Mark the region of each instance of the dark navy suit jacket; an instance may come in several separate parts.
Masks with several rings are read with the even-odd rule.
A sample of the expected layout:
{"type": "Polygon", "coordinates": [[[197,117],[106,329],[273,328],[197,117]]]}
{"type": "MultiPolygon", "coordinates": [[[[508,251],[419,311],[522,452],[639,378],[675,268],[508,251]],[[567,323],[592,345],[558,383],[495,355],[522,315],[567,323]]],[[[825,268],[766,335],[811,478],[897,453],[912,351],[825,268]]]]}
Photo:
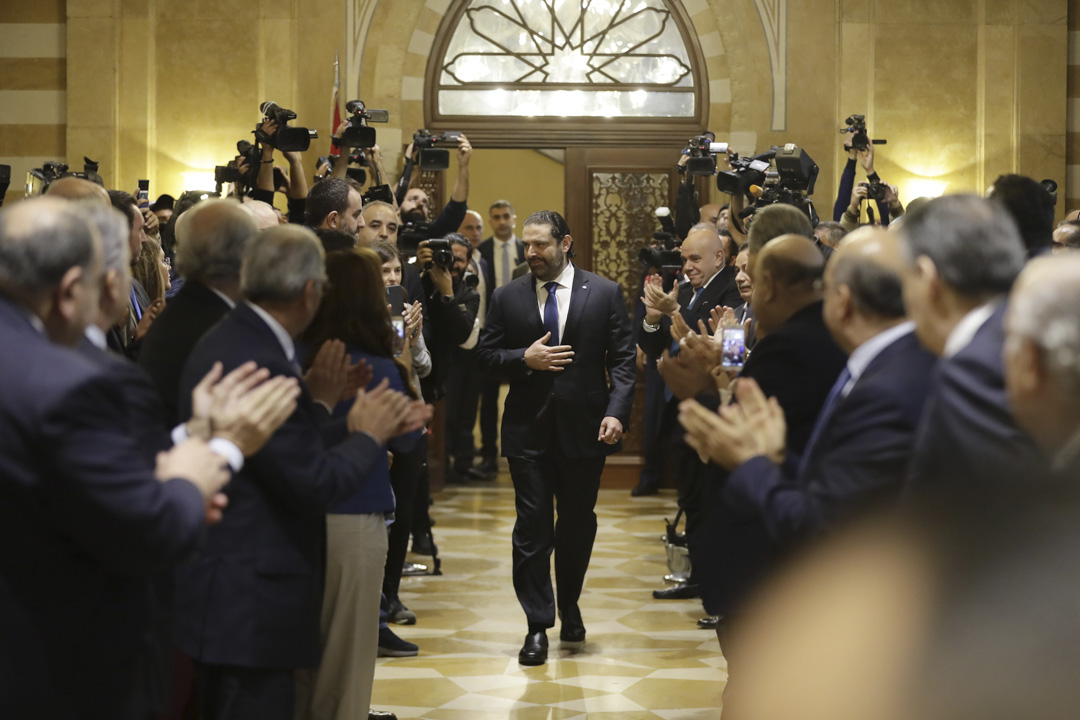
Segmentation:
{"type": "Polygon", "coordinates": [[[908,470],[915,433],[926,399],[935,357],[921,346],[913,333],[908,333],[888,345],[871,361],[845,398],[838,402],[805,458],[791,452],[782,467],[760,456],[736,468],[727,480],[727,497],[759,514],[774,541],[785,545],[798,538],[820,533],[875,502],[898,498],[908,470]],[[800,464],[806,464],[803,473],[799,475],[800,464]]]}
{"type": "Polygon", "coordinates": [[[1004,326],[1005,303],[1001,302],[965,348],[938,363],[914,448],[914,454],[908,480],[908,489],[915,493],[930,492],[981,491],[992,485],[1003,483],[1012,484],[1047,475],[1045,461],[1032,440],[1014,421],[1006,398],[1002,353],[1005,339],[1004,326]]]}
{"type": "MultiPolygon", "coordinates": [[[[201,556],[178,569],[176,587],[177,643],[182,650],[200,662],[247,667],[312,667],[318,664],[321,653],[319,623],[323,592],[325,560],[325,513],[361,489],[369,470],[387,451],[370,436],[355,433],[331,448],[310,395],[304,389],[295,412],[260,451],[249,459],[225,489],[229,502],[222,521],[208,530],[201,556]]],[[[190,416],[190,392],[216,360],[222,362],[225,374],[249,360],[277,375],[298,376],[271,328],[250,306],[241,303],[197,343],[185,368],[180,387],[181,418],[190,416]]]]}
{"type": "MultiPolygon", "coordinates": [[[[493,236],[482,241],[477,247],[482,259],[487,265],[481,265],[485,278],[487,296],[486,300],[489,306],[495,289],[494,240],[493,236]]],[[[524,246],[519,239],[514,239],[514,258],[509,268],[512,274],[515,267],[525,262],[524,246]]]]}
{"type": "Polygon", "coordinates": [[[197,281],[188,281],[152,324],[143,339],[138,362],[154,380],[164,407],[166,423],[171,426],[177,424],[177,400],[181,374],[189,355],[200,338],[229,312],[229,305],[209,287],[197,281]]]}
{"type": "MultiPolygon", "coordinates": [[[[735,282],[737,271],[731,267],[723,267],[712,280],[692,307],[688,307],[696,291],[688,282],[680,285],[678,296],[680,312],[692,331],[699,332],[698,322],[703,319],[708,327],[711,309],[722,306],[736,308],[744,304],[735,282]]],[[[653,361],[660,357],[665,349],[670,349],[672,345],[671,326],[672,320],[666,315],[661,318],[659,330],[655,332],[641,332],[638,337],[642,348],[653,361]]]]}
{"type": "Polygon", "coordinates": [[[601,422],[607,416],[616,417],[628,430],[636,375],[636,352],[627,308],[619,285],[575,266],[570,305],[561,344],[573,346],[573,362],[562,371],[529,371],[523,359],[525,350],[546,333],[540,316],[534,278],[531,273],[495,290],[477,348],[478,361],[493,373],[511,381],[503,413],[501,452],[507,457],[534,457],[555,449],[567,457],[598,457],[619,451],[621,444],[610,445],[597,440],[601,422]]]}
{"type": "MultiPolygon", "coordinates": [[[[185,557],[199,545],[206,506],[198,489],[186,480],[158,481],[140,446],[123,391],[101,367],[72,350],[53,345],[12,302],[0,299],[0,446],[0,570],[13,600],[31,621],[42,646],[57,702],[76,717],[132,718],[146,712],[138,681],[150,614],[149,577],[185,557]]],[[[10,651],[0,642],[0,654],[10,651]]]]}
{"type": "MultiPolygon", "coordinates": [[[[834,342],[822,320],[822,302],[816,302],[797,312],[782,326],[759,340],[747,360],[740,376],[754,378],[768,397],[776,397],[784,411],[787,428],[786,446],[789,451],[802,453],[826,398],[846,362],[846,356],[834,342]]],[[[691,560],[704,572],[699,576],[706,609],[710,614],[728,615],[737,610],[743,599],[776,562],[778,549],[760,517],[728,502],[725,491],[726,473],[716,466],[709,466],[715,481],[710,489],[711,497],[707,502],[706,519],[702,526],[701,552],[694,554],[691,560]]]]}

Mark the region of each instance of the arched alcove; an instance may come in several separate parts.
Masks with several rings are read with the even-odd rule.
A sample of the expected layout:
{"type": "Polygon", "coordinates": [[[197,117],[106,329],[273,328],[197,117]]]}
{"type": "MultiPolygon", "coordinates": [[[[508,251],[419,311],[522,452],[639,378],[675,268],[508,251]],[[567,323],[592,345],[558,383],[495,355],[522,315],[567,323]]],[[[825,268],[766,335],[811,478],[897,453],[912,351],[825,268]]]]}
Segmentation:
{"type": "Polygon", "coordinates": [[[504,146],[553,146],[638,144],[681,141],[707,126],[710,113],[710,85],[707,65],[698,37],[682,3],[677,0],[571,0],[555,3],[514,0],[455,0],[442,19],[426,66],[424,107],[425,125],[434,129],[461,129],[475,141],[504,146]]]}

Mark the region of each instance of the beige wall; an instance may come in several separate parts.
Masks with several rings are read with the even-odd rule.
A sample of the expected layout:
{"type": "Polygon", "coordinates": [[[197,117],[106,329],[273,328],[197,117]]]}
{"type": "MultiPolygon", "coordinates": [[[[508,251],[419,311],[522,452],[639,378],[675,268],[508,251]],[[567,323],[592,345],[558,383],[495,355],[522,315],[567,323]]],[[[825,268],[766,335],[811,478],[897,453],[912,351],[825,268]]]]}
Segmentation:
{"type": "MultiPolygon", "coordinates": [[[[710,91],[710,128],[745,151],[791,140],[806,148],[822,168],[816,200],[820,209],[830,208],[842,161],[839,121],[851,112],[866,112],[874,135],[890,140],[880,151],[879,171],[908,200],[933,183],[945,183],[946,191],[981,190],[999,173],[1010,171],[1065,180],[1067,131],[1068,25],[1077,25],[1077,0],[804,0],[788,3],[786,130],[771,132],[771,69],[758,5],[775,6],[777,0],[683,0],[704,52],[710,91]]],[[[103,160],[103,174],[110,183],[127,188],[144,175],[152,180],[152,194],[183,190],[185,173],[207,173],[231,157],[236,139],[250,136],[260,100],[272,99],[299,112],[301,121],[329,135],[329,98],[335,50],[345,59],[345,4],[340,0],[202,0],[180,3],[157,0],[68,0],[66,153],[71,160],[86,155],[103,160]]],[[[404,139],[423,123],[423,81],[428,49],[450,4],[449,0],[380,0],[370,18],[358,89],[342,92],[391,111],[391,124],[377,129],[393,176],[404,139]]],[[[492,183],[513,183],[519,180],[492,161],[492,183]]],[[[477,184],[472,204],[483,208],[489,200],[477,184]]],[[[328,144],[322,139],[310,154],[309,167],[328,144]]],[[[1064,194],[1080,197],[1080,187],[1071,182],[1064,194]]],[[[482,148],[475,163],[484,165],[482,148]]]]}
{"type": "MultiPolygon", "coordinates": [[[[491,149],[476,152],[470,162],[470,182],[469,205],[484,217],[484,236],[488,237],[492,234],[488,216],[490,204],[503,198],[512,202],[517,218],[516,232],[520,236],[524,220],[532,213],[541,210],[554,210],[564,213],[564,165],[556,160],[532,150],[505,149],[491,149]]],[[[452,155],[451,166],[445,174],[445,197],[449,197],[456,179],[457,161],[452,155]]]]}

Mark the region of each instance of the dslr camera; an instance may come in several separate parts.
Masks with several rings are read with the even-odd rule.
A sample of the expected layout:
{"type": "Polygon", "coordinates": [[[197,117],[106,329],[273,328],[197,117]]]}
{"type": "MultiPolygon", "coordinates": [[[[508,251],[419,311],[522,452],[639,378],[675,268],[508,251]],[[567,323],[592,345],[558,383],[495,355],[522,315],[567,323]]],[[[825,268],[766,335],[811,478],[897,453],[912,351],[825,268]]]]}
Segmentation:
{"type": "Polygon", "coordinates": [[[445,171],[449,166],[449,148],[458,148],[458,140],[463,133],[459,131],[447,131],[441,134],[433,134],[424,128],[416,132],[413,137],[413,148],[419,151],[419,164],[421,171],[445,171]]]}
{"type": "MultiPolygon", "coordinates": [[[[52,182],[63,177],[76,177],[92,181],[99,185],[104,186],[104,182],[98,173],[99,163],[88,158],[84,157],[84,171],[69,171],[69,167],[66,163],[54,161],[45,161],[41,168],[37,168],[27,171],[24,191],[25,197],[42,196],[52,182]]],[[[10,183],[10,166],[3,166],[8,167],[7,174],[7,183],[10,183]]]]}
{"type": "MultiPolygon", "coordinates": [[[[241,139],[236,144],[237,156],[226,165],[215,167],[215,181],[218,193],[222,193],[222,186],[229,183],[242,184],[249,188],[256,187],[261,160],[258,148],[247,140],[241,139]],[[239,164],[242,159],[247,163],[246,173],[241,171],[239,164]]],[[[274,187],[280,187],[285,180],[279,169],[274,169],[274,187]]]]}
{"type": "Polygon", "coordinates": [[[452,249],[452,244],[450,240],[446,239],[433,239],[428,241],[427,246],[432,252],[432,261],[434,265],[448,271],[452,269],[455,258],[452,249]]]}
{"type": "Polygon", "coordinates": [[[289,127],[287,122],[298,117],[294,111],[282,108],[273,101],[266,101],[259,107],[265,120],[274,120],[279,127],[272,137],[261,130],[261,122],[256,125],[255,135],[259,142],[266,143],[283,152],[305,151],[309,148],[311,140],[319,138],[317,130],[300,127],[289,127]]]}
{"type": "Polygon", "coordinates": [[[873,181],[869,182],[860,182],[859,186],[867,188],[867,195],[868,199],[872,199],[878,201],[884,201],[887,189],[885,183],[878,181],[873,181]]]}
{"type": "Polygon", "coordinates": [[[713,176],[717,171],[716,153],[728,153],[728,143],[716,143],[714,134],[708,131],[704,134],[690,139],[682,154],[690,156],[685,166],[685,171],[688,176],[713,176]]]}
{"type": "Polygon", "coordinates": [[[867,150],[870,144],[879,145],[888,143],[885,139],[869,139],[864,115],[856,114],[847,117],[844,122],[848,126],[840,130],[841,134],[848,133],[852,134],[851,143],[852,148],[857,151],[863,151],[867,150]]]}

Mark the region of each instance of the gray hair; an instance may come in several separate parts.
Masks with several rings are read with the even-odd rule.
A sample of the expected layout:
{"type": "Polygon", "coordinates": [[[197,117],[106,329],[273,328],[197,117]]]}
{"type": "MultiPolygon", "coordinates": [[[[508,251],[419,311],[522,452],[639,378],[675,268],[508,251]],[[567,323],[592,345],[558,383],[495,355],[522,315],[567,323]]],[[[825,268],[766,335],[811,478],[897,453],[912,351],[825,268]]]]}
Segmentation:
{"type": "Polygon", "coordinates": [[[865,315],[886,319],[898,319],[906,317],[905,306],[903,300],[901,279],[895,271],[867,257],[841,254],[832,261],[832,281],[835,286],[844,285],[849,287],[854,305],[865,315]]]}
{"type": "Polygon", "coordinates": [[[95,229],[82,218],[70,202],[53,198],[41,197],[20,202],[0,212],[0,294],[21,298],[37,298],[51,291],[72,267],[89,268],[100,251],[100,239],[95,229]]]}
{"type": "Polygon", "coordinates": [[[124,213],[110,205],[106,206],[96,201],[76,201],[73,207],[77,207],[81,216],[96,229],[101,238],[103,265],[104,272],[114,271],[121,272],[130,266],[131,262],[128,240],[130,232],[130,227],[124,213]]]}
{"type": "Polygon", "coordinates": [[[241,289],[246,298],[253,302],[289,302],[299,297],[310,280],[322,281],[325,277],[325,252],[316,235],[309,229],[296,225],[287,225],[268,229],[260,232],[254,242],[249,243],[245,251],[240,275],[241,289]]]}
{"type": "Polygon", "coordinates": [[[1027,337],[1044,350],[1047,370],[1058,382],[1075,394],[1080,394],[1080,281],[1080,255],[1059,255],[1052,258],[1040,258],[1032,261],[1027,272],[1037,273],[1037,281],[1023,282],[1011,296],[1008,320],[1010,338],[1016,335],[1027,337]]]}
{"type": "Polygon", "coordinates": [[[259,230],[251,213],[233,200],[205,200],[185,213],[184,222],[178,225],[177,234],[176,271],[186,280],[204,281],[221,280],[235,280],[240,274],[245,248],[259,230]]]}
{"type": "Polygon", "coordinates": [[[769,241],[786,234],[794,234],[813,238],[813,228],[807,215],[795,207],[787,204],[775,203],[755,212],[748,233],[747,244],[749,253],[756,256],[769,241]]]}
{"type": "Polygon", "coordinates": [[[952,195],[934,199],[909,214],[899,233],[904,253],[909,263],[914,263],[918,257],[927,257],[932,261],[945,284],[961,295],[970,298],[983,298],[1008,292],[1025,263],[1025,248],[1013,219],[999,204],[973,195],[952,195]]]}

